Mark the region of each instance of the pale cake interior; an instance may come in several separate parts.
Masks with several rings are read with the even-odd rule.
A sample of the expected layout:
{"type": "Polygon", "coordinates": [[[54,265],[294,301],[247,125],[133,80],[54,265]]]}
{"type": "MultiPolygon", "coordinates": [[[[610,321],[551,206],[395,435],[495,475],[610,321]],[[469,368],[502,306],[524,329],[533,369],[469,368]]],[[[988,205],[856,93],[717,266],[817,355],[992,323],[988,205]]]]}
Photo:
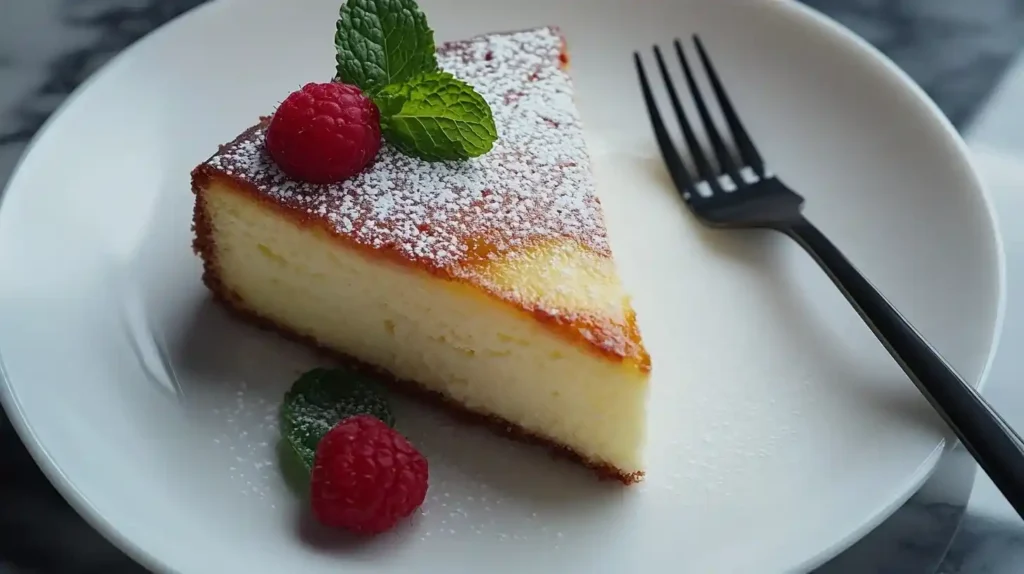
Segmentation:
{"type": "MultiPolygon", "coordinates": [[[[528,313],[464,283],[442,279],[423,270],[370,256],[357,249],[347,249],[316,226],[303,227],[219,179],[214,177],[196,200],[204,203],[220,282],[250,311],[297,334],[316,339],[320,343],[457,401],[471,411],[512,421],[528,433],[565,446],[591,464],[611,466],[623,475],[642,472],[648,375],[631,362],[601,356],[585,345],[576,345],[528,313]]],[[[537,257],[534,264],[521,264],[501,269],[502,281],[543,285],[544,257],[537,257]]],[[[583,288],[580,292],[593,299],[594,290],[583,288]]],[[[557,257],[568,258],[565,243],[557,257]]],[[[613,272],[614,289],[621,289],[613,272]]]]}

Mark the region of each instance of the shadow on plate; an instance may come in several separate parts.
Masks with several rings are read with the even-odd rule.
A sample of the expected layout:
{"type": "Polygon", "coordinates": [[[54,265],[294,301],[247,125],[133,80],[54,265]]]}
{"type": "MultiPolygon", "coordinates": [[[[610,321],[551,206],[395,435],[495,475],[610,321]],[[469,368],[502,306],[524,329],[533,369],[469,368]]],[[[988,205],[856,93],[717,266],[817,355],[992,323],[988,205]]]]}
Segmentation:
{"type": "MultiPolygon", "coordinates": [[[[718,230],[705,227],[694,221],[699,228],[698,234],[705,245],[723,257],[739,261],[763,276],[764,284],[774,286],[765,290],[785,332],[785,336],[795,339],[801,348],[822,358],[846,379],[854,378],[862,383],[834,389],[849,400],[863,403],[871,408],[916,427],[934,427],[942,423],[920,395],[906,391],[912,382],[896,368],[895,362],[882,374],[877,368],[869,372],[848,350],[850,337],[873,337],[865,324],[857,320],[854,327],[858,332],[841,333],[826,322],[831,319],[815,313],[807,298],[822,296],[816,292],[812,293],[803,274],[791,272],[792,263],[785,255],[786,251],[800,249],[791,239],[773,230],[718,230]]],[[[837,291],[825,295],[835,297],[838,305],[848,305],[837,291]]],[[[875,341],[877,352],[889,356],[881,343],[875,341]]],[[[855,311],[849,307],[851,316],[855,311]]]]}

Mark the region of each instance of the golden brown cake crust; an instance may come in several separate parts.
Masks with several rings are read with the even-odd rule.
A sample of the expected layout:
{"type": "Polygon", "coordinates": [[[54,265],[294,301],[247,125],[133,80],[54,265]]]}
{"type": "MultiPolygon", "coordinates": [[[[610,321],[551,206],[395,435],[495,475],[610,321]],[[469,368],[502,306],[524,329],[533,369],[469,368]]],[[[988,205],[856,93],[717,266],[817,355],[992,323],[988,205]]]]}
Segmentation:
{"type": "Polygon", "coordinates": [[[621,312],[564,308],[542,294],[499,284],[491,274],[493,265],[529,259],[539,247],[552,241],[571,241],[600,260],[612,262],[604,222],[596,194],[580,121],[572,101],[571,83],[563,65],[568,59],[561,34],[551,27],[445,44],[438,49],[439,61],[446,69],[475,85],[492,103],[500,135],[493,152],[465,163],[429,163],[404,156],[385,144],[373,165],[352,180],[325,186],[309,185],[286,178],[266,155],[263,144],[265,121],[250,128],[193,171],[193,189],[199,189],[212,177],[223,178],[297,224],[318,227],[346,248],[359,248],[372,257],[382,257],[451,280],[465,282],[533,316],[573,342],[609,359],[631,364],[642,371],[650,371],[650,359],[642,343],[634,312],[624,295],[621,312]]]}
{"type": "Polygon", "coordinates": [[[625,472],[605,463],[597,463],[589,460],[566,446],[541,437],[497,416],[476,413],[439,393],[426,389],[414,381],[399,379],[387,371],[330,348],[312,337],[299,334],[260,315],[247,307],[243,300],[223,284],[215,254],[215,248],[210,219],[205,207],[203,192],[207,180],[200,176],[198,180],[194,179],[197,193],[193,217],[194,240],[193,248],[203,261],[204,269],[202,280],[216,300],[241,319],[312,348],[350,367],[369,373],[393,390],[443,409],[460,419],[470,423],[485,426],[497,433],[520,442],[546,447],[552,454],[569,459],[590,468],[602,479],[617,480],[627,486],[643,480],[644,472],[625,472]]]}

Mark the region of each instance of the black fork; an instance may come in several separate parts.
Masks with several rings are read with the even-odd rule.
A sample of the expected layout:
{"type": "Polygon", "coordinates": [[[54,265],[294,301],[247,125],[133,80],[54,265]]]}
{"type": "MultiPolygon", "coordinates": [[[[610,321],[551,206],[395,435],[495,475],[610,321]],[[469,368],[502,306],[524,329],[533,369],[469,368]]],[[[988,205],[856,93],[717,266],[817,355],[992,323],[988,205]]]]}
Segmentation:
{"type": "Polygon", "coordinates": [[[707,135],[717,169],[700,145],[671,78],[660,48],[654,47],[654,55],[696,172],[690,172],[665,127],[639,53],[634,54],[636,68],[656,139],[673,182],[694,215],[706,225],[724,228],[764,228],[779,231],[794,239],[817,261],[913,382],[968,449],[1019,514],[1024,518],[1024,441],[973,388],[969,386],[830,241],[802,215],[803,198],[770,173],[735,110],[698,36],[694,36],[696,51],[737,150],[740,161],[734,160],[714,121],[679,40],[674,41],[674,51],[683,71],[689,92],[707,135]]]}

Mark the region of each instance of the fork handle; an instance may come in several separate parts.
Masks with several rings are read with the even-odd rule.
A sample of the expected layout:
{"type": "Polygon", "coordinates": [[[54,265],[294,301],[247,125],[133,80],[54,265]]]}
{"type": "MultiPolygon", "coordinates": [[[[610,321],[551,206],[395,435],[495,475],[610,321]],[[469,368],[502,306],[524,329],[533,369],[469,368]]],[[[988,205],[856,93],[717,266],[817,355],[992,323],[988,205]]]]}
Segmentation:
{"type": "Polygon", "coordinates": [[[819,263],[917,387],[945,421],[1019,514],[1024,518],[1024,441],[972,387],[968,385],[851,263],[825,235],[803,217],[781,230],[799,243],[819,263]]]}

